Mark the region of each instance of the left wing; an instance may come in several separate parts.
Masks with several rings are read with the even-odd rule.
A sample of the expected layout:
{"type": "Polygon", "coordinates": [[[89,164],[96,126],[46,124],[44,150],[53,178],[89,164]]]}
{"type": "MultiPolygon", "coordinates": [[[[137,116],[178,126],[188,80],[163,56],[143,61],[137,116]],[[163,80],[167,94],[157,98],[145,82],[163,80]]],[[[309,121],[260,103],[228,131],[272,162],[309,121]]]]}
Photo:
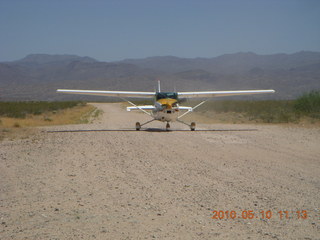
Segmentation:
{"type": "Polygon", "coordinates": [[[183,98],[207,98],[225,96],[244,95],[258,94],[269,93],[273,93],[276,91],[271,89],[269,90],[250,90],[230,91],[212,91],[192,92],[178,92],[178,97],[183,98]]]}
{"type": "Polygon", "coordinates": [[[80,90],[62,89],[57,89],[57,92],[62,93],[73,94],[92,95],[100,96],[121,97],[140,98],[152,98],[155,96],[155,92],[144,92],[124,91],[110,91],[90,90],[80,90]]]}

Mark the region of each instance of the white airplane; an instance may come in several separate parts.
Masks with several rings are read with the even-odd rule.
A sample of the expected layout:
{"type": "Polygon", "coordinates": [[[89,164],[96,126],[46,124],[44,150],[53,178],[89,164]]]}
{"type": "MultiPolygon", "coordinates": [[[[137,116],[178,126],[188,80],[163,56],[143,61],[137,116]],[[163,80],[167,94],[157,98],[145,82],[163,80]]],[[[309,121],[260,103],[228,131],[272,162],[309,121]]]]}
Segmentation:
{"type": "Polygon", "coordinates": [[[139,122],[136,123],[136,130],[140,130],[142,126],[156,120],[163,122],[167,122],[166,126],[166,130],[170,130],[170,126],[169,122],[177,121],[190,127],[191,131],[195,131],[196,123],[187,124],[179,119],[196,109],[211,98],[216,97],[224,96],[245,95],[269,93],[274,93],[274,90],[251,90],[229,91],[212,91],[190,92],[161,92],[160,87],[160,82],[158,82],[158,92],[146,92],[124,91],[110,91],[88,90],[57,89],[57,92],[62,93],[75,94],[92,95],[103,96],[118,97],[128,102],[133,107],[127,107],[127,111],[135,110],[139,110],[147,114],[153,119],[142,124],[139,122]],[[154,105],[138,106],[130,101],[126,100],[126,98],[154,98],[154,105]],[[180,106],[179,104],[182,100],[189,98],[206,98],[204,100],[194,107],[180,106]]]}

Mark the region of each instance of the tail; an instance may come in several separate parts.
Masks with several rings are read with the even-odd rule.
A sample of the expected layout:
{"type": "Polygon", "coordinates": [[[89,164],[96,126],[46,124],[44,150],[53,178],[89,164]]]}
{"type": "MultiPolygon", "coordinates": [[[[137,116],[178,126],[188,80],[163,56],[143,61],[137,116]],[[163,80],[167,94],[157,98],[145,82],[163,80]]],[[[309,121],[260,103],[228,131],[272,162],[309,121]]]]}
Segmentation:
{"type": "Polygon", "coordinates": [[[161,92],[160,85],[160,80],[158,80],[158,92],[161,92]]]}

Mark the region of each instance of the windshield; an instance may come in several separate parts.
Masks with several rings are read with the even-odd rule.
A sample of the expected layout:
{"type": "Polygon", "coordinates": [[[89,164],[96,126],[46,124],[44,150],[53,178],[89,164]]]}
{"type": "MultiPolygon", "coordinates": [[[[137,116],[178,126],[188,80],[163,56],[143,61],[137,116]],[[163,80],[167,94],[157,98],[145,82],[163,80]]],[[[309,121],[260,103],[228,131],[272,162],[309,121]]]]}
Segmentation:
{"type": "Polygon", "coordinates": [[[178,94],[175,92],[157,92],[156,95],[156,100],[163,99],[168,99],[166,98],[174,99],[178,99],[178,94]]]}

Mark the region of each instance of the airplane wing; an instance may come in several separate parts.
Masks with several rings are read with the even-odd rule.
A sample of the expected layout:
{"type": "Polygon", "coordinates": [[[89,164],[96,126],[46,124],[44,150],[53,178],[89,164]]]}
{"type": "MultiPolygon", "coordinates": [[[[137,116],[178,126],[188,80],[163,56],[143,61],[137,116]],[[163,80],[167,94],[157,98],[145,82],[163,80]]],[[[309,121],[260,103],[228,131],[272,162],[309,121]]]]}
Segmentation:
{"type": "MultiPolygon", "coordinates": [[[[123,91],[112,91],[90,90],[81,90],[61,89],[57,89],[57,92],[62,93],[72,94],[93,95],[100,96],[121,97],[144,98],[152,98],[154,97],[156,93],[154,92],[145,92],[123,91]]],[[[178,92],[178,97],[183,98],[207,98],[224,96],[245,95],[258,94],[269,93],[273,93],[276,91],[272,90],[242,90],[238,91],[212,91],[190,92],[178,92]]]]}
{"type": "Polygon", "coordinates": [[[242,90],[238,91],[212,91],[192,92],[178,92],[178,97],[181,98],[207,98],[225,96],[245,95],[258,94],[269,93],[273,93],[276,91],[274,90],[242,90]]]}
{"type": "Polygon", "coordinates": [[[61,93],[74,94],[91,95],[102,96],[119,97],[123,97],[142,98],[152,98],[155,96],[155,92],[144,92],[124,91],[110,91],[90,90],[81,90],[61,89],[57,89],[57,92],[61,93]]]}
{"type": "Polygon", "coordinates": [[[136,110],[154,110],[156,109],[155,106],[151,105],[147,105],[145,106],[139,106],[127,107],[127,111],[136,110]]]}

